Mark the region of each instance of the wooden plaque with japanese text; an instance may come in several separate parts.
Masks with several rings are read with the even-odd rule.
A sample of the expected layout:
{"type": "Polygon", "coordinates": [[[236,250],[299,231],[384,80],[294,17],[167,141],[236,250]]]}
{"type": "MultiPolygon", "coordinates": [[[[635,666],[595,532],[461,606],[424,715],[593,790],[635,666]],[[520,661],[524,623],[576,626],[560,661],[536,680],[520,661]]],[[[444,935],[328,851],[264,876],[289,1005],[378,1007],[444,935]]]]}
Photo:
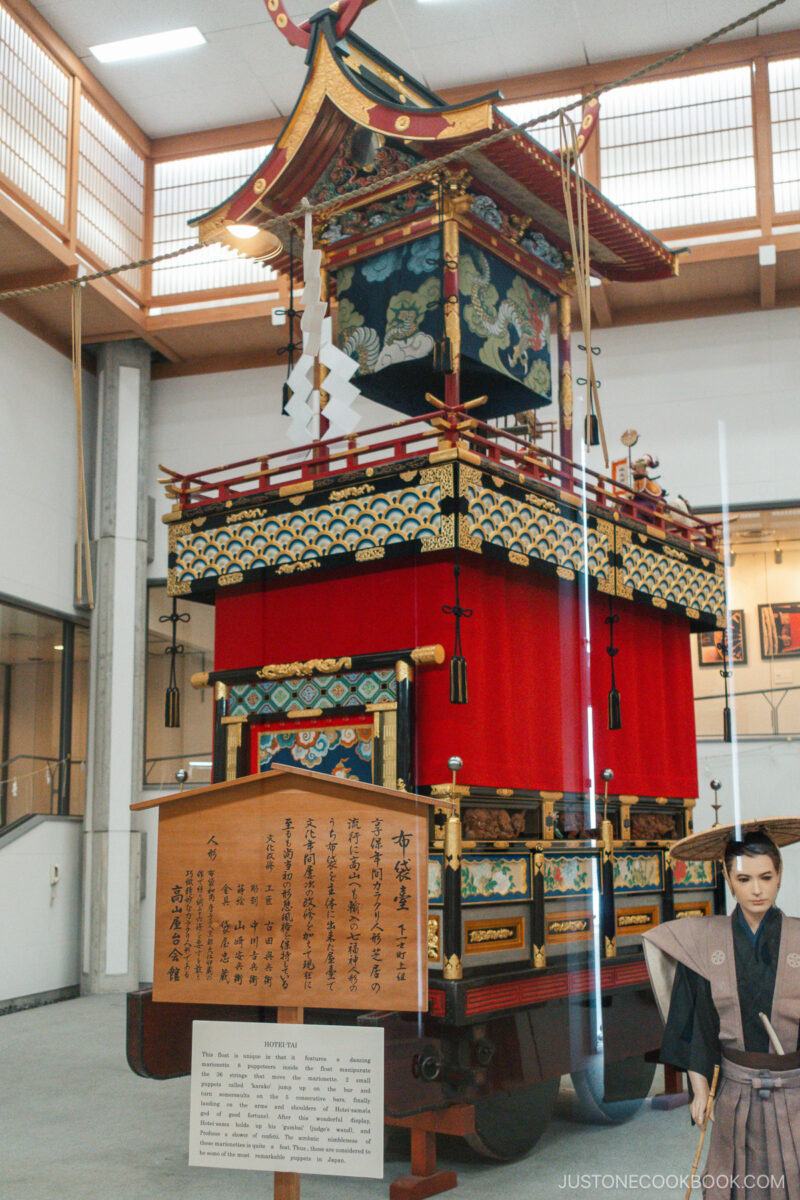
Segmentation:
{"type": "Polygon", "coordinates": [[[274,771],[135,806],[159,805],[154,995],[155,1001],[421,1011],[427,1009],[427,799],[289,767],[274,771]]]}

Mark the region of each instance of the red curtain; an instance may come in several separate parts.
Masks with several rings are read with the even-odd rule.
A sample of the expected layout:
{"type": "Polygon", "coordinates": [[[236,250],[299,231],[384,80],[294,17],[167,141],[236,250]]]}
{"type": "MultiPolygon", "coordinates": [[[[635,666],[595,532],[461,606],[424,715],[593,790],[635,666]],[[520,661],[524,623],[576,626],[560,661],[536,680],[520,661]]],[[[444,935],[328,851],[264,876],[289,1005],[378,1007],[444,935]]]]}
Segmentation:
{"type": "MultiPolygon", "coordinates": [[[[617,685],[621,695],[622,729],[612,732],[607,729],[607,701],[610,679],[607,597],[590,592],[587,624],[581,587],[486,559],[464,556],[461,578],[461,603],[474,614],[461,625],[468,667],[469,702],[465,707],[449,704],[449,666],[419,668],[415,684],[415,753],[419,785],[447,781],[447,757],[458,753],[465,762],[458,781],[464,784],[580,792],[587,789],[592,759],[599,791],[602,768],[613,768],[612,794],[696,796],[697,780],[689,627],[683,618],[636,603],[614,600],[620,619],[614,628],[617,685]]],[[[396,564],[379,564],[354,576],[351,569],[217,592],[215,670],[404,649],[439,641],[449,656],[453,648],[453,617],[442,613],[442,605],[454,603],[453,565],[442,557],[421,557],[396,564]]]]}

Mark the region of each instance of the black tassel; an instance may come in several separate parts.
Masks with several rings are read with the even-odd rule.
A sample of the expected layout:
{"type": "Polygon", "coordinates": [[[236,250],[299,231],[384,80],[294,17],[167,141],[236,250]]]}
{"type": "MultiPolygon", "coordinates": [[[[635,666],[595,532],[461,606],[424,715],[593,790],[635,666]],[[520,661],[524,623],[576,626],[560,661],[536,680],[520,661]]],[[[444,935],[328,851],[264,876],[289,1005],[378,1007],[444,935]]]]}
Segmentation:
{"type": "Polygon", "coordinates": [[[170,684],[166,690],[165,701],[165,719],[164,723],[166,728],[180,728],[180,692],[177,686],[170,684]]]}
{"type": "Polygon", "coordinates": [[[171,644],[165,648],[165,652],[170,658],[170,669],[168,685],[165,696],[165,719],[164,723],[166,728],[180,728],[180,692],[177,685],[176,668],[176,657],[184,653],[184,645],[177,643],[177,623],[187,623],[191,618],[189,613],[177,613],[177,600],[173,596],[172,611],[158,618],[161,623],[170,622],[172,626],[172,633],[171,644]]]}
{"type": "Polygon", "coordinates": [[[598,418],[593,412],[588,414],[585,420],[585,435],[584,439],[587,446],[596,446],[600,444],[598,418]]]}
{"type": "Polygon", "coordinates": [[[454,606],[442,605],[442,612],[455,617],[455,631],[454,652],[450,661],[450,702],[454,704],[464,704],[468,703],[467,692],[466,660],[463,654],[461,638],[461,619],[472,617],[472,610],[463,608],[460,603],[459,579],[460,575],[460,566],[457,559],[458,551],[458,545],[456,545],[456,560],[454,564],[455,602],[454,606]]]}
{"type": "Polygon", "coordinates": [[[723,710],[723,741],[726,743],[731,743],[732,739],[731,720],[731,709],[726,705],[723,710]]]}
{"type": "Polygon", "coordinates": [[[454,704],[468,704],[467,681],[467,666],[466,659],[460,654],[454,654],[450,661],[450,702],[454,704]]]}
{"type": "MultiPolygon", "coordinates": [[[[618,614],[614,612],[613,597],[609,593],[609,614],[605,621],[609,628],[609,643],[606,649],[610,659],[611,673],[610,688],[608,698],[608,729],[612,731],[622,729],[620,694],[616,686],[615,673],[615,659],[619,649],[614,644],[614,628],[620,619],[618,614]]],[[[614,561],[616,564],[616,526],[614,532],[614,561]]]]}
{"type": "Polygon", "coordinates": [[[720,674],[724,682],[724,696],[725,702],[723,710],[723,741],[730,744],[732,740],[732,729],[731,710],[729,704],[729,693],[728,680],[732,674],[732,666],[728,650],[727,628],[720,639],[719,648],[723,663],[720,674]]]}
{"type": "Polygon", "coordinates": [[[617,730],[622,728],[621,715],[620,693],[613,685],[609,692],[608,701],[608,726],[609,730],[617,730]]]}

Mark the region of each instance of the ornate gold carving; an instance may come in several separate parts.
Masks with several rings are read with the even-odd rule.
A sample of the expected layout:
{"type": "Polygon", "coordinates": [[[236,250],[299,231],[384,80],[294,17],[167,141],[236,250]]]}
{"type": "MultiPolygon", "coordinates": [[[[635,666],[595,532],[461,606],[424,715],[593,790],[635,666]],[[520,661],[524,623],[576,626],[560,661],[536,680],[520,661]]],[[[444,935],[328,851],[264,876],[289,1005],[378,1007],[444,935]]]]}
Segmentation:
{"type": "Polygon", "coordinates": [[[337,501],[375,492],[375,487],[372,483],[332,490],[329,494],[329,499],[333,501],[337,501]]]}
{"type": "Polygon", "coordinates": [[[570,362],[564,362],[561,367],[559,379],[559,403],[564,430],[571,430],[573,423],[573,392],[571,366],[570,362]]]}
{"type": "Polygon", "coordinates": [[[395,119],[395,129],[399,132],[403,132],[409,128],[411,123],[410,115],[402,114],[395,119]]]}
{"type": "Polygon", "coordinates": [[[543,946],[539,947],[535,945],[533,947],[533,965],[535,969],[543,969],[546,965],[546,948],[543,946]]]}
{"type": "Polygon", "coordinates": [[[378,547],[371,547],[356,551],[355,557],[357,562],[370,561],[374,561],[382,559],[385,555],[385,548],[382,546],[378,547]]]}
{"type": "Polygon", "coordinates": [[[301,709],[288,711],[285,716],[290,719],[303,718],[315,718],[321,716],[324,710],[320,708],[311,708],[307,709],[301,709]]]}
{"type": "Polygon", "coordinates": [[[467,938],[470,944],[490,944],[512,940],[518,938],[518,929],[516,925],[508,925],[471,929],[467,938]]]}
{"type": "Polygon", "coordinates": [[[615,940],[606,936],[605,939],[605,955],[607,958],[616,957],[616,944],[615,940]]]}
{"type": "Polygon", "coordinates": [[[557,566],[557,575],[561,578],[570,581],[574,580],[576,575],[574,569],[562,566],[557,566]]]}
{"type": "Polygon", "coordinates": [[[214,685],[214,696],[215,702],[223,701],[227,702],[229,695],[229,686],[223,682],[218,680],[214,685]]]}
{"type": "Polygon", "coordinates": [[[456,954],[452,954],[446,961],[443,968],[443,978],[449,980],[460,980],[463,976],[463,971],[460,958],[456,954]]]}
{"type": "Polygon", "coordinates": [[[255,181],[253,188],[254,192],[259,195],[265,191],[266,187],[266,181],[262,178],[260,178],[255,181]]]}
{"type": "Polygon", "coordinates": [[[418,470],[409,471],[401,472],[399,478],[404,482],[412,482],[417,478],[419,474],[418,470]]]}
{"type": "Polygon", "coordinates": [[[510,797],[514,795],[514,790],[510,788],[497,788],[495,793],[499,796],[506,797],[510,797]]]}
{"type": "Polygon", "coordinates": [[[409,663],[404,660],[398,660],[395,664],[395,675],[398,682],[413,681],[413,671],[409,663]]]}
{"type": "Polygon", "coordinates": [[[438,961],[440,954],[440,922],[438,916],[433,917],[429,916],[427,930],[427,955],[428,961],[438,961]]]}
{"type": "Polygon", "coordinates": [[[439,665],[443,663],[445,659],[445,652],[443,647],[439,644],[435,644],[418,647],[412,650],[411,657],[414,662],[420,664],[435,664],[439,665]]]}
{"type": "Polygon", "coordinates": [[[298,677],[306,677],[316,674],[334,674],[351,668],[353,660],[349,657],[339,657],[341,658],[313,659],[302,662],[298,661],[289,663],[265,665],[256,672],[258,678],[266,680],[274,680],[298,677]]]}
{"type": "Polygon", "coordinates": [[[260,507],[229,513],[226,518],[226,524],[260,518],[264,515],[264,509],[260,507]]]}
{"type": "Polygon", "coordinates": [[[244,578],[243,572],[239,571],[224,575],[219,576],[217,581],[220,587],[234,585],[242,582],[244,578]]]}
{"type": "Polygon", "coordinates": [[[517,565],[528,566],[530,562],[529,555],[515,551],[510,551],[508,555],[509,561],[517,565]]]}
{"type": "Polygon", "coordinates": [[[304,494],[313,491],[314,483],[311,479],[307,481],[300,481],[284,485],[277,490],[280,497],[289,497],[304,494]]]}
{"type": "Polygon", "coordinates": [[[302,560],[297,562],[280,564],[276,569],[276,574],[287,574],[295,572],[300,572],[320,567],[320,560],[302,560]]]}

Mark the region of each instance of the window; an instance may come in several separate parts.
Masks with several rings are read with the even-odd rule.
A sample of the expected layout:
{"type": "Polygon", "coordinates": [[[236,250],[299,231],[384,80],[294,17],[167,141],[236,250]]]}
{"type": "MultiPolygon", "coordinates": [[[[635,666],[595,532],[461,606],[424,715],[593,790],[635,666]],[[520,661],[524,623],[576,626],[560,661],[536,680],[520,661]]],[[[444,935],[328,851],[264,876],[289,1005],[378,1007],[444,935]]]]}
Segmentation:
{"type": "Polygon", "coordinates": [[[84,808],[89,649],[88,629],[70,622],[7,604],[0,604],[0,825],[6,825],[32,813],[80,815],[84,808]]]}

